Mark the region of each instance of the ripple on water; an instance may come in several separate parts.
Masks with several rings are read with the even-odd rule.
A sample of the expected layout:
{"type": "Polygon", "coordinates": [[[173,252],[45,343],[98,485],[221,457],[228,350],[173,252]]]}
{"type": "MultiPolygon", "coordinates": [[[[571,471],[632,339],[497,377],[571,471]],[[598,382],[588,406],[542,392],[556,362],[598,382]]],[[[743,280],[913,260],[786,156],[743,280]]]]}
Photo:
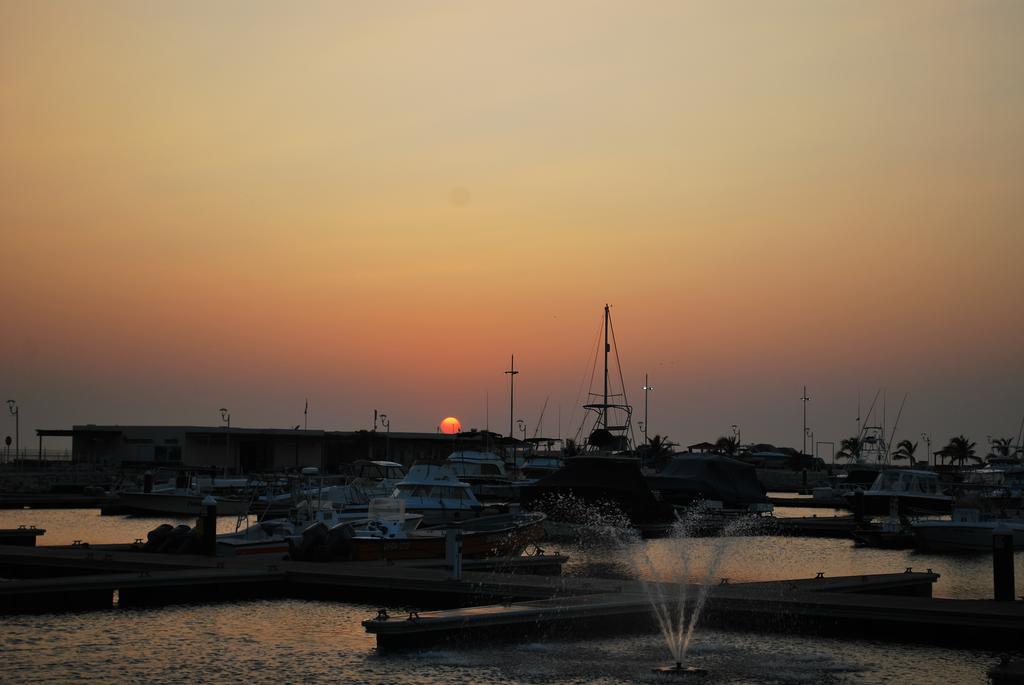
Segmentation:
{"type": "MultiPolygon", "coordinates": [[[[18,616],[5,619],[0,634],[0,681],[11,684],[81,680],[116,683],[245,682],[251,684],[312,681],[410,684],[491,683],[496,685],[654,682],[649,669],[669,662],[663,639],[653,634],[556,641],[539,640],[523,643],[486,643],[395,653],[379,653],[358,622],[375,613],[375,606],[284,600],[142,610],[118,610],[66,615],[18,616]]],[[[848,641],[697,629],[690,655],[693,664],[710,670],[706,683],[765,683],[984,682],[984,672],[997,658],[988,653],[866,641],[848,641]]]]}

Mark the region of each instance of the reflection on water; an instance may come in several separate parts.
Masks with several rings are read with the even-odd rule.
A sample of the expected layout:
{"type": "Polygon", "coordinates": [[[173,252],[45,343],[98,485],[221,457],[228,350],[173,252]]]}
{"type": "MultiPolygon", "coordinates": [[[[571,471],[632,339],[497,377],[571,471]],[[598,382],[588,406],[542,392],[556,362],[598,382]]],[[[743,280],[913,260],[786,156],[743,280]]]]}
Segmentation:
{"type": "MultiPolygon", "coordinates": [[[[23,509],[19,510],[0,510],[0,528],[16,528],[21,525],[37,526],[46,530],[45,535],[37,540],[39,545],[68,545],[78,540],[94,544],[128,544],[139,538],[145,539],[147,533],[163,523],[195,526],[195,518],[116,516],[101,516],[98,509],[23,509]]],[[[237,520],[235,516],[218,517],[218,532],[234,532],[237,520]]]]}
{"type": "MultiPolygon", "coordinates": [[[[279,683],[283,682],[442,683],[607,683],[661,682],[649,669],[666,662],[664,644],[657,634],[630,635],[573,641],[512,642],[440,647],[405,653],[378,654],[359,622],[375,613],[375,607],[312,601],[282,600],[46,616],[20,616],[4,619],[0,645],[6,658],[0,662],[0,680],[6,683],[83,680],[161,683],[220,682],[279,683]]],[[[699,630],[691,650],[691,663],[709,669],[708,683],[877,683],[984,682],[984,672],[998,657],[989,653],[870,642],[699,630]]]]}

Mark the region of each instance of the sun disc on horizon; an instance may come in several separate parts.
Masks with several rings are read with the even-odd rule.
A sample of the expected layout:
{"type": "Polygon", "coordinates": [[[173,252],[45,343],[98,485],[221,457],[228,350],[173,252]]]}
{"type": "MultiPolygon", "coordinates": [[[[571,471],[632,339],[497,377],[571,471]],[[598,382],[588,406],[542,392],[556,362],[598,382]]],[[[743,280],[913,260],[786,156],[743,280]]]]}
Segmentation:
{"type": "Polygon", "coordinates": [[[461,432],[461,423],[457,418],[449,416],[443,419],[440,424],[440,429],[442,433],[451,435],[461,432]]]}

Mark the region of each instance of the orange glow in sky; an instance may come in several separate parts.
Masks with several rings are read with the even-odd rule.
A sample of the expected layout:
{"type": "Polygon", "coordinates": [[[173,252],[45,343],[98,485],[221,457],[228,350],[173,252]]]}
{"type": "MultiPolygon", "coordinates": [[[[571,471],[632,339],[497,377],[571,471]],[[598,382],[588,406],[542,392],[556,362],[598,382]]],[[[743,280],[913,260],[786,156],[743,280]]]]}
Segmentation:
{"type": "Polygon", "coordinates": [[[88,3],[0,2],[0,397],[18,400],[23,446],[31,429],[87,424],[219,424],[219,407],[229,407],[238,426],[281,427],[303,423],[307,396],[309,427],[347,430],[372,427],[374,409],[388,413],[394,431],[433,431],[439,405],[463,417],[467,427],[505,432],[519,418],[537,435],[573,435],[603,305],[611,302],[629,400],[640,407],[645,372],[650,378],[648,430],[684,444],[716,439],[738,424],[744,439],[800,446],[803,385],[809,387],[808,420],[817,440],[838,442],[855,430],[859,395],[865,408],[879,388],[887,388],[889,426],[905,393],[909,395],[896,439],[930,433],[934,443],[963,432],[984,447],[985,436],[1015,436],[1024,410],[1024,280],[1024,3],[962,0],[602,3],[486,3],[452,0],[423,3],[149,3],[97,0],[88,3]],[[511,413],[506,365],[513,353],[519,370],[511,413]]]}

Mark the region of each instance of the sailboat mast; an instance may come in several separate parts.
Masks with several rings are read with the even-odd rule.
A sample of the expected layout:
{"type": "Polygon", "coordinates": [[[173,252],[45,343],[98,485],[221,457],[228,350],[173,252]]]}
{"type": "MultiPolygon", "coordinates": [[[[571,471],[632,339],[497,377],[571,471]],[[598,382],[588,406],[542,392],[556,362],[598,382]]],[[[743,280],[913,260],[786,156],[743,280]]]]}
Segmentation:
{"type": "Polygon", "coordinates": [[[603,428],[608,429],[608,419],[607,415],[608,407],[608,356],[610,351],[610,347],[608,338],[609,332],[609,307],[606,303],[604,310],[604,378],[603,397],[602,418],[603,428]]]}

